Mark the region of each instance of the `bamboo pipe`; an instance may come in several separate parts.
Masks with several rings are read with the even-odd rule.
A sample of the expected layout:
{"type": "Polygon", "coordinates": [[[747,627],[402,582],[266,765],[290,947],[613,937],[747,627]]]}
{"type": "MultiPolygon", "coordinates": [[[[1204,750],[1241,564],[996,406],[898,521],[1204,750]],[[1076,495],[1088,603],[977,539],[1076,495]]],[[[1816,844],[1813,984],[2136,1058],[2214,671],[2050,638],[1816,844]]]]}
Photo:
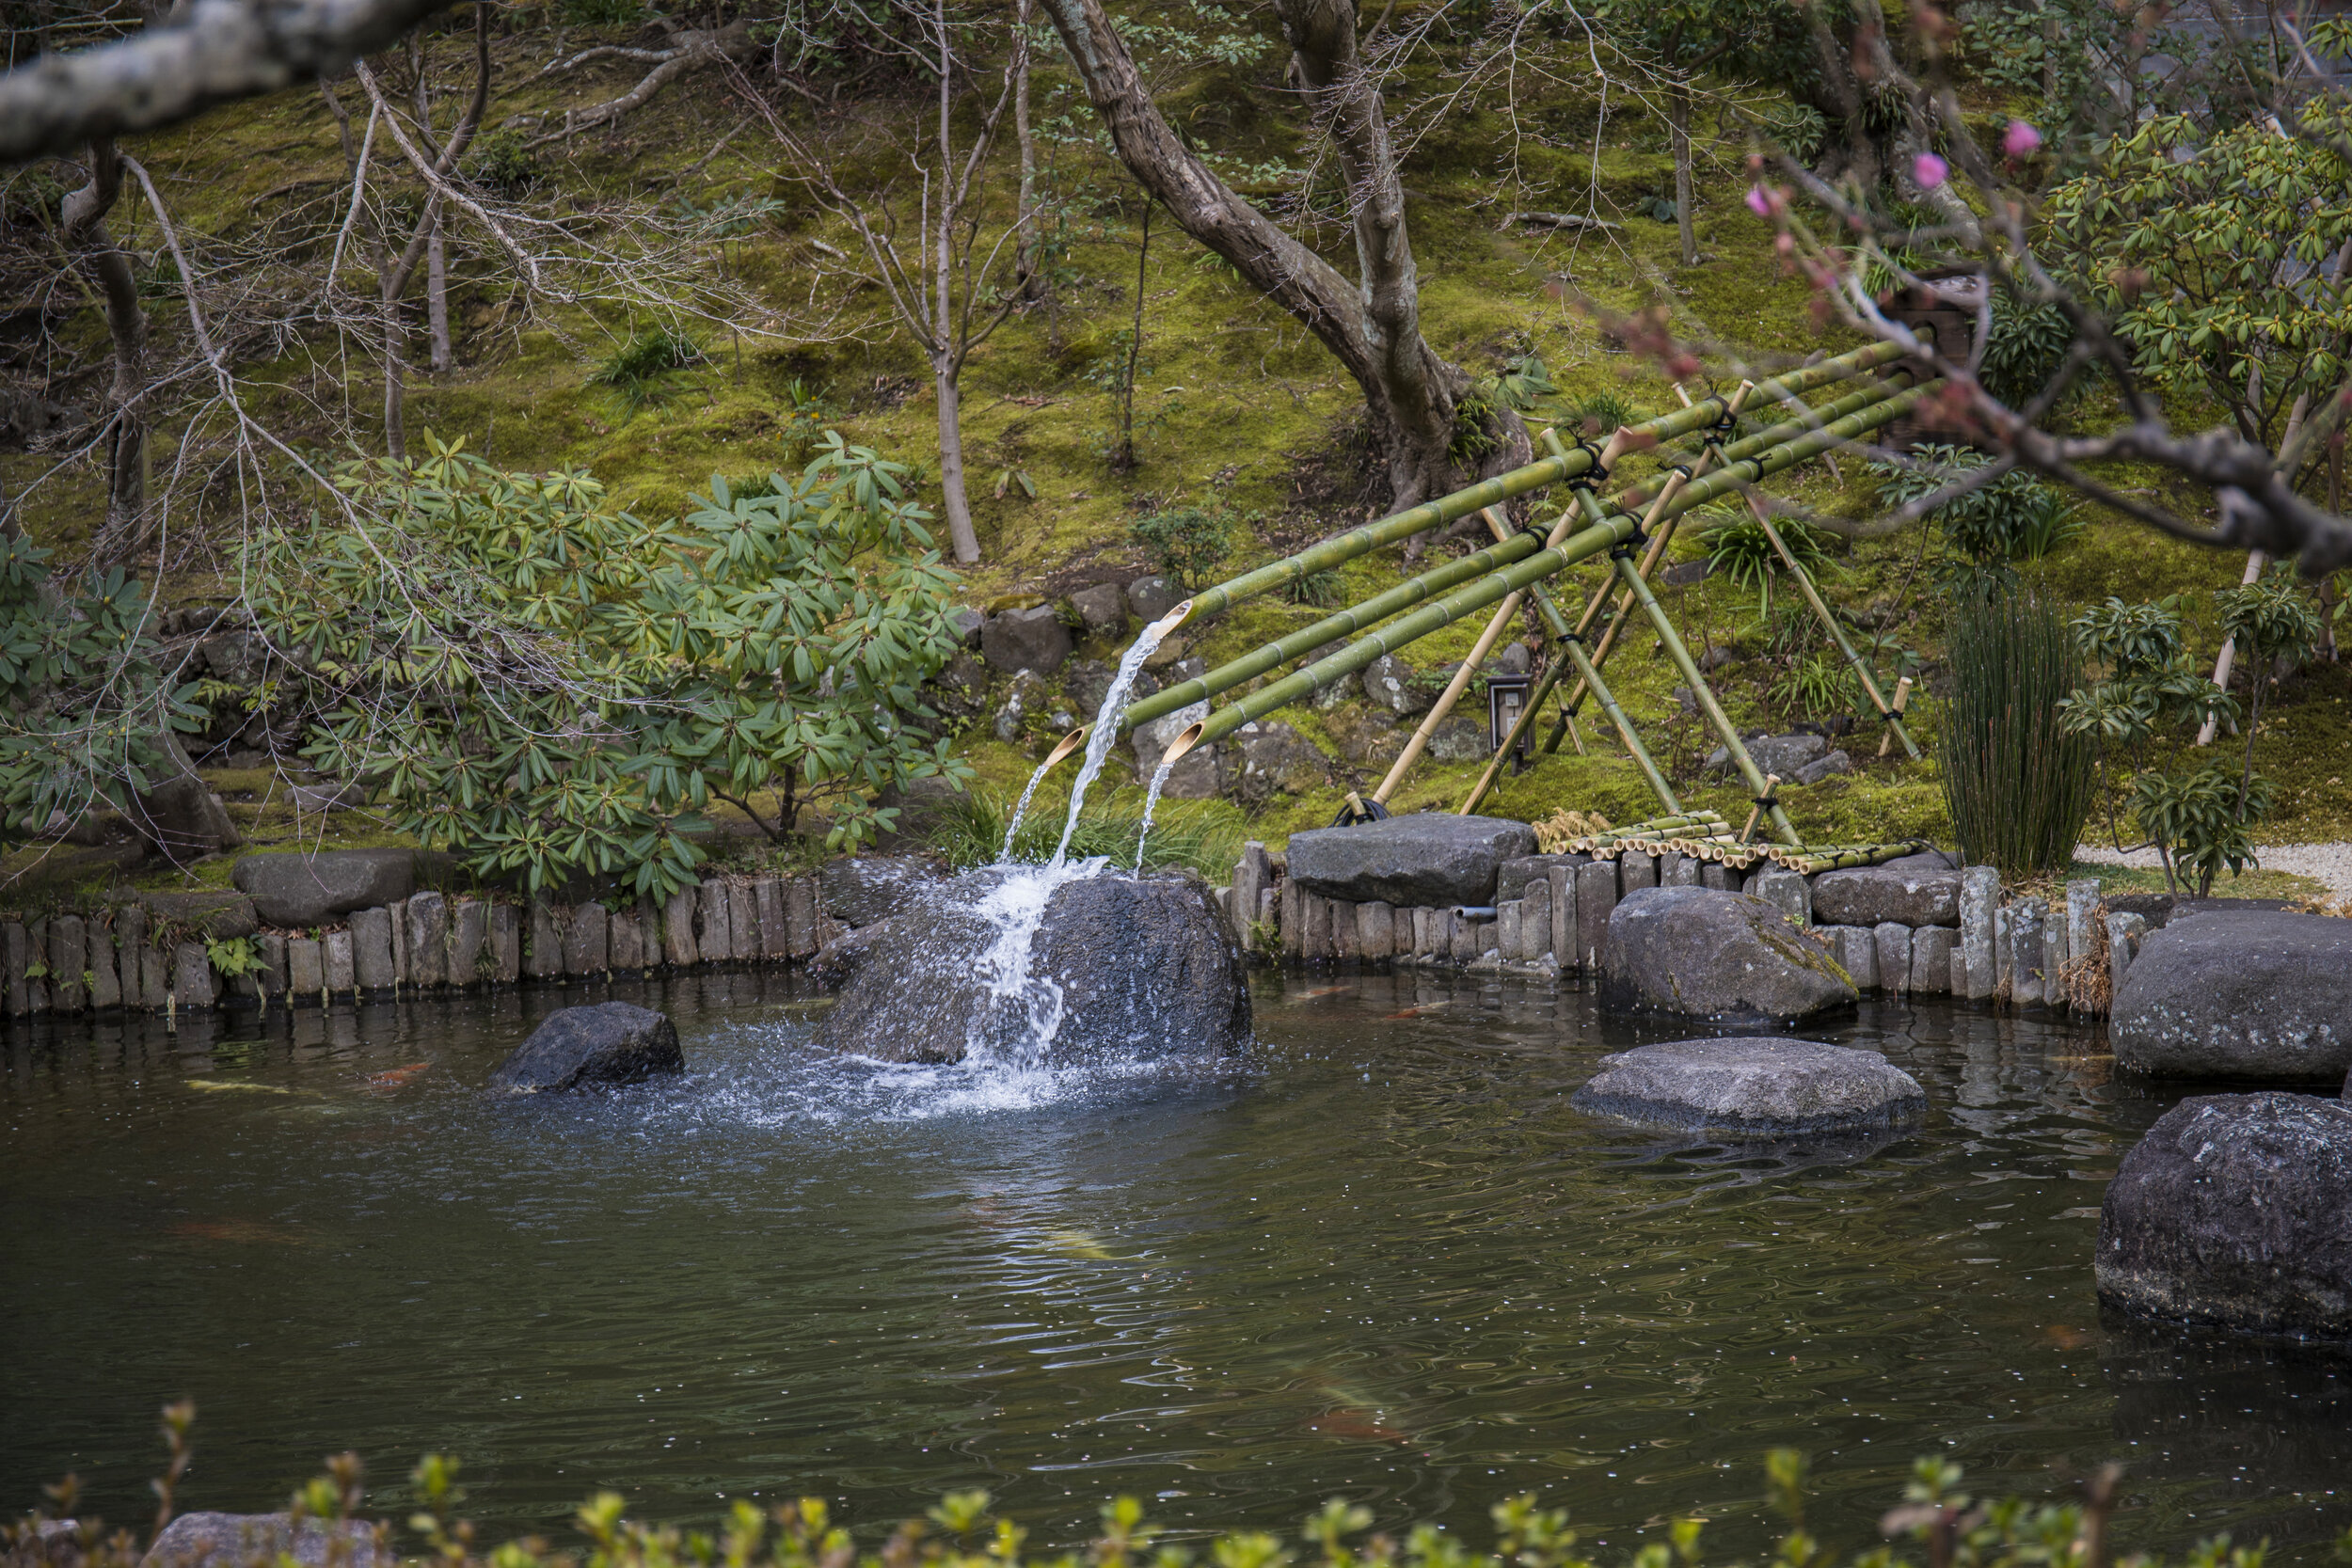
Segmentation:
{"type": "MultiPolygon", "coordinates": [[[[1194,598],[1193,619],[1214,614],[1236,603],[1465,515],[1473,511],[1586,472],[1593,466],[1590,450],[1581,445],[1446,496],[1359,528],[1202,592],[1194,598]]],[[[1760,384],[1758,393],[1774,402],[1790,402],[1808,390],[1856,375],[1899,359],[1901,350],[1893,343],[1881,341],[1760,384]]],[[[1642,436],[1662,442],[1714,422],[1724,400],[1713,396],[1632,427],[1642,436]]]]}
{"type": "MultiPolygon", "coordinates": [[[[1359,632],[1429,596],[1535,550],[1539,542],[1533,533],[1519,533],[1485,550],[1432,569],[1356,606],[1339,611],[1199,676],[1128,705],[1120,721],[1122,732],[1217,694],[1340,638],[1359,632]]],[[[1819,417],[1804,421],[1790,421],[1723,448],[1726,462],[1739,460],[1822,428],[1819,417]]],[[[1844,400],[1856,405],[1838,417],[1848,417],[1899,393],[1882,389],[1871,396],[1844,400]]],[[[1562,450],[1565,456],[1578,459],[1580,474],[1590,467],[1585,449],[1562,450]]],[[[1545,431],[1546,444],[1558,446],[1556,435],[1545,431]]]]}
{"type": "MultiPolygon", "coordinates": [[[[1906,711],[1908,698],[1914,684],[1913,677],[1906,675],[1899,679],[1891,708],[1891,713],[1899,717],[1906,711]]],[[[1877,755],[1882,758],[1887,756],[1891,751],[1892,734],[1883,736],[1877,755]]],[[[1915,747],[1911,753],[1915,758],[1919,754],[1915,747]]]]}
{"type": "MultiPolygon", "coordinates": [[[[1882,694],[1865,663],[1838,626],[1835,616],[1772,523],[1767,508],[1753,491],[1747,497],[1751,511],[1796,582],[1802,594],[1847,661],[1870,700],[1882,715],[1892,736],[1900,738],[1910,759],[1918,760],[1921,753],[1896,712],[1882,694]]],[[[1883,736],[1882,755],[1886,737],[1883,736]]]]}
{"type": "Polygon", "coordinates": [[[1772,800],[1774,791],[1781,781],[1777,774],[1765,774],[1762,788],[1736,841],[1744,844],[1752,840],[1760,816],[1766,808],[1766,802],[1772,800]]]}
{"type": "MultiPolygon", "coordinates": [[[[1214,743],[1240,727],[1437,630],[1462,615],[1490,605],[1505,594],[1609,548],[1632,533],[1633,518],[1620,514],[1549,548],[1491,574],[1234,703],[1190,726],[1174,739],[1163,760],[1171,763],[1200,744],[1214,743]]],[[[1688,485],[1676,503],[1686,510],[1714,499],[1741,482],[1738,467],[1750,469],[1744,480],[1751,484],[1900,417],[1940,383],[1931,380],[1815,432],[1732,464],[1688,485]]]]}

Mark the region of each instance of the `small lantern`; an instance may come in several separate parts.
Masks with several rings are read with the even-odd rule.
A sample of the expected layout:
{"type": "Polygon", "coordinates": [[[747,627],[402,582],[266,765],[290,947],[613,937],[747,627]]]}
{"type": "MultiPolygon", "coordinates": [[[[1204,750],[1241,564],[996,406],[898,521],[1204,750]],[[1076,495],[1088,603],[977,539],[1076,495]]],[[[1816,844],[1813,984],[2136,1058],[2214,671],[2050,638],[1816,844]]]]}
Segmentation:
{"type": "MultiPolygon", "coordinates": [[[[1489,753],[1500,752],[1525,708],[1534,678],[1528,674],[1498,674],[1486,678],[1486,689],[1489,722],[1489,753]]],[[[1522,732],[1513,756],[1513,772],[1522,770],[1528,761],[1530,734],[1522,732]]]]}

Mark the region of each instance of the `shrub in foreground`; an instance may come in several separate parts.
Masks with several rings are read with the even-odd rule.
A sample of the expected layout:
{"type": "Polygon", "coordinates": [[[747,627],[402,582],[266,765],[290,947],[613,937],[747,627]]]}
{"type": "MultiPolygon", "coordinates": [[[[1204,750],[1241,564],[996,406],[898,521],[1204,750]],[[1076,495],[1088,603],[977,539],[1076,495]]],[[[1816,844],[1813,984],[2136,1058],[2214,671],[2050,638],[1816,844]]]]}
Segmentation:
{"type": "MultiPolygon", "coordinates": [[[[1102,1533],[1084,1549],[1025,1557],[1025,1529],[990,1513],[991,1496],[982,1490],[949,1493],[921,1519],[904,1522],[877,1546],[861,1549],[819,1498],[806,1498],[764,1510],[739,1498],[715,1532],[628,1521],[620,1496],[601,1493],[578,1513],[585,1553],[560,1551],[535,1537],[485,1549],[458,1513],[457,1461],[429,1454],[411,1475],[418,1505],[406,1524],[422,1541],[412,1558],[452,1568],[1183,1568],[1198,1560],[1223,1568],[1594,1568],[1564,1510],[1541,1508],[1531,1494],[1494,1505],[1495,1547],[1482,1554],[1434,1524],[1412,1525],[1399,1537],[1375,1530],[1372,1511],[1337,1497],[1308,1517],[1296,1538],[1248,1530],[1178,1544],[1145,1519],[1139,1500],[1120,1497],[1101,1509],[1102,1533]]],[[[1881,1521],[1889,1543],[1850,1559],[1850,1568],[1903,1568],[1922,1553],[1926,1568],[2104,1568],[2121,1467],[2111,1465],[2090,1477],[2074,1505],[1973,1498],[1963,1489],[1960,1466],[1931,1456],[1916,1461],[1900,1500],[1881,1521]]],[[[361,1464],[344,1453],[290,1500],[293,1516],[338,1526],[327,1537],[324,1568],[354,1568],[366,1553],[367,1531],[389,1549],[391,1525],[360,1521],[361,1464]]],[[[7,1560],[95,1568],[135,1568],[143,1550],[135,1535],[84,1519],[68,1531],[40,1512],[7,1528],[7,1560]]],[[[1804,1526],[1805,1463],[1796,1450],[1778,1449],[1766,1456],[1767,1499],[1787,1523],[1770,1568],[1830,1568],[1833,1555],[1804,1526]]],[[[1628,1568],[1697,1568],[1704,1521],[1680,1517],[1662,1540],[1633,1552],[1628,1568]]],[[[182,1402],[164,1412],[172,1461],[153,1488],[161,1500],[157,1534],[173,1513],[175,1484],[187,1465],[192,1406],[182,1402]]],[[[2236,1546],[2226,1534],[2194,1544],[2181,1568],[2263,1568],[2267,1545],[2236,1546]]],[[[56,1513],[71,1513],[76,1488],[72,1477],[49,1492],[56,1513]]],[[[243,1568],[296,1568],[293,1560],[262,1553],[243,1568]]],[[[2164,1568],[2164,1559],[2135,1554],[2123,1568],[2164,1568]]],[[[2352,1554],[2352,1531],[2338,1549],[2352,1554]]],[[[233,1568],[217,1557],[206,1568],[233,1568]]]]}

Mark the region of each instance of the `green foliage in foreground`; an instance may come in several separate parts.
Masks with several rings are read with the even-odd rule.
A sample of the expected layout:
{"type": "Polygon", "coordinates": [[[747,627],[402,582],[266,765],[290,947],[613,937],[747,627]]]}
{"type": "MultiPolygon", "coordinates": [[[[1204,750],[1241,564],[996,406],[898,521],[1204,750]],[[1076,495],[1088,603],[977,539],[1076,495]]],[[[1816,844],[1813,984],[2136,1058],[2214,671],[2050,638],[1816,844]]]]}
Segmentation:
{"type": "MultiPolygon", "coordinates": [[[[822,1499],[811,1497],[764,1510],[739,1498],[716,1533],[628,1521],[618,1494],[599,1494],[578,1513],[587,1568],[1180,1568],[1201,1560],[1221,1568],[1594,1568],[1564,1510],[1541,1508],[1531,1494],[1494,1505],[1495,1549],[1482,1554],[1434,1524],[1410,1525],[1402,1537],[1375,1532],[1371,1510],[1337,1497],[1308,1517],[1295,1539],[1263,1531],[1232,1531],[1196,1546],[1168,1541],[1136,1498],[1122,1496],[1101,1508],[1102,1534],[1083,1551],[1025,1557],[1025,1528],[991,1513],[991,1495],[978,1490],[949,1493],[921,1519],[903,1522],[878,1548],[862,1552],[822,1499]]],[[[1891,1544],[1852,1557],[1850,1568],[1902,1568],[1920,1548],[1930,1568],[2103,1568],[2120,1469],[2092,1476],[2078,1505],[1978,1499],[1963,1489],[1960,1466],[1931,1456],[1916,1461],[1899,1503],[1882,1521],[1891,1544]]],[[[454,1568],[576,1568],[583,1560],[533,1537],[484,1550],[459,1513],[458,1462],[428,1454],[410,1476],[419,1505],[406,1523],[424,1541],[421,1560],[454,1568]]],[[[1767,1499],[1787,1523],[1771,1568],[1830,1568],[1836,1559],[1804,1527],[1805,1463],[1796,1450],[1775,1449],[1766,1457],[1767,1499]]],[[[389,1545],[390,1526],[359,1521],[361,1466],[356,1455],[341,1455],[291,1499],[296,1517],[373,1530],[389,1545]]],[[[1674,1519],[1667,1537],[1632,1553],[1628,1568],[1698,1568],[1704,1520],[1674,1519]]],[[[141,1548],[127,1529],[106,1537],[97,1520],[80,1520],[81,1568],[135,1568],[141,1548]]],[[[2263,1568],[2267,1545],[2236,1546],[2227,1534],[2195,1543],[2181,1568],[2263,1568]]],[[[193,1409],[183,1402],[166,1413],[174,1450],[170,1471],[154,1484],[167,1518],[188,1457],[184,1435],[193,1409]]],[[[7,1544],[36,1562],[59,1548],[40,1543],[40,1513],[7,1529],[7,1544]]],[[[350,1537],[340,1532],[326,1546],[327,1568],[344,1568],[355,1557],[350,1537]]],[[[72,1510],[74,1481],[50,1490],[59,1510],[72,1510]]],[[[2165,1568],[2165,1559],[2135,1555],[2129,1568],[2165,1568]]],[[[284,1568],[263,1552],[240,1568],[284,1568]]],[[[2352,1532],[2338,1549],[2352,1554],[2352,1532]]]]}
{"type": "Polygon", "coordinates": [[[718,478],[683,520],[647,523],[611,508],[590,476],[506,473],[457,447],[436,444],[426,460],[355,462],[338,476],[349,506],[302,531],[264,531],[248,548],[244,566],[261,627],[307,670],[320,723],[308,752],[321,768],[371,783],[402,832],[459,850],[478,871],[521,875],[533,891],[582,871],[632,877],[637,891],[665,895],[691,880],[702,855],[692,837],[712,797],[732,802],[780,842],[811,805],[831,813],[830,847],[851,848],[896,823],[872,799],[920,778],[969,772],[933,732],[921,684],[959,645],[948,596],[959,579],[941,564],[899,467],[834,436],[798,477],[773,476],[762,496],[739,496],[718,478]]]}
{"type": "MultiPolygon", "coordinates": [[[[960,870],[993,863],[1001,858],[1033,863],[1050,861],[1067,821],[1067,798],[1041,797],[1032,800],[1005,855],[1013,802],[994,790],[975,787],[933,813],[925,845],[960,870]]],[[[1248,829],[1237,810],[1223,801],[1160,800],[1144,846],[1145,868],[1186,868],[1216,883],[1230,878],[1248,829]]],[[[1143,827],[1142,798],[1133,790],[1089,799],[1070,839],[1069,859],[1108,857],[1114,864],[1134,868],[1143,827]]]]}

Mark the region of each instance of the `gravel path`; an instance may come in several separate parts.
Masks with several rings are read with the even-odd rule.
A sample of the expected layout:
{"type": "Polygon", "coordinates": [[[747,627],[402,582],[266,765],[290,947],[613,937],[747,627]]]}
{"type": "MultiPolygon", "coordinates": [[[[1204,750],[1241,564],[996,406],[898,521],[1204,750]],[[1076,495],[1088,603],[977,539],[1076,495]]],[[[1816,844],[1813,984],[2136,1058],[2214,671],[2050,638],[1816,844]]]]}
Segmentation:
{"type": "MultiPolygon", "coordinates": [[[[2308,844],[2259,846],[2257,851],[2262,868],[2312,878],[2327,886],[2335,898],[2352,897],[2352,841],[2308,844]]],[[[2146,848],[2122,852],[2096,845],[2084,845],[2076,850],[2076,859],[2087,863],[2126,865],[2138,868],[2160,869],[2160,861],[2154,849],[2146,848]]]]}

